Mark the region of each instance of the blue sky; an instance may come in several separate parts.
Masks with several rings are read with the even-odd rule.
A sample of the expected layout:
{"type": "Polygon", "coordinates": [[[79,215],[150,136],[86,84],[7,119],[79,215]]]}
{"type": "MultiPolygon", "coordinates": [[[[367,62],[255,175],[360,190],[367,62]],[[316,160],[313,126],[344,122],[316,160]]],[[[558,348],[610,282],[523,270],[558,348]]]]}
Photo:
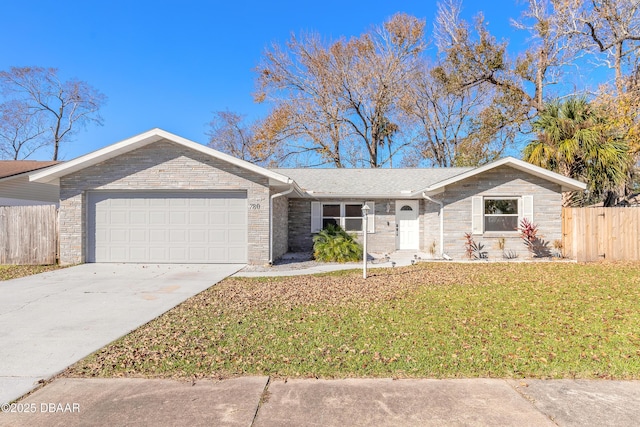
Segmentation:
{"type": "MultiPolygon", "coordinates": [[[[58,68],[63,78],[76,77],[87,82],[108,96],[108,102],[101,112],[105,122],[103,127],[92,126],[80,131],[72,142],[62,147],[61,158],[67,160],[157,127],[201,143],[207,143],[206,131],[213,112],[227,109],[253,117],[262,117],[268,108],[253,103],[254,76],[253,71],[266,47],[273,42],[284,43],[292,32],[316,31],[328,40],[359,35],[373,25],[379,25],[396,12],[405,12],[425,19],[430,33],[436,9],[436,1],[333,1],[176,1],[113,1],[22,0],[4,2],[0,19],[0,70],[13,66],[41,66],[58,68]]],[[[464,0],[464,14],[467,19],[482,9],[493,35],[510,40],[517,48],[525,36],[510,27],[509,17],[519,17],[521,4],[516,0],[479,1],[464,0]]],[[[33,159],[46,159],[51,154],[42,152],[33,159]]]]}

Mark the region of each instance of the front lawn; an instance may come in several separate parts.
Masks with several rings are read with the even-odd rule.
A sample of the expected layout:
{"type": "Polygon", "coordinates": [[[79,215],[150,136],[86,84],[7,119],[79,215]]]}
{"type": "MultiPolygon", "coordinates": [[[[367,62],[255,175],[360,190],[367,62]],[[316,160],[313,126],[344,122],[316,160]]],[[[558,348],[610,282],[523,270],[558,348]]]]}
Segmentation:
{"type": "Polygon", "coordinates": [[[243,375],[271,375],[279,377],[470,377],[595,378],[640,379],[640,264],[504,263],[478,263],[422,263],[413,267],[371,270],[373,276],[364,281],[360,271],[340,272],[331,275],[252,279],[231,278],[204,292],[70,368],[69,376],[225,377],[243,375]]]}

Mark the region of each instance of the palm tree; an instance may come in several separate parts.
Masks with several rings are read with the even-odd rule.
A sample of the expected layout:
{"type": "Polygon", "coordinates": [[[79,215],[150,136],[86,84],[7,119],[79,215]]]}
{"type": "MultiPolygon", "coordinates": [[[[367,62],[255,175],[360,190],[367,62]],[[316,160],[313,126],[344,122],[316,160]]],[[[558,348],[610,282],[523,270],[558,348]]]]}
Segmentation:
{"type": "Polygon", "coordinates": [[[563,206],[578,204],[583,205],[603,201],[608,205],[613,203],[619,190],[626,182],[631,161],[628,145],[611,131],[612,127],[608,126],[606,117],[593,108],[585,98],[571,98],[563,102],[555,102],[547,105],[533,125],[538,137],[524,148],[524,160],[572,178],[582,180],[587,183],[586,193],[563,194],[563,206]]]}

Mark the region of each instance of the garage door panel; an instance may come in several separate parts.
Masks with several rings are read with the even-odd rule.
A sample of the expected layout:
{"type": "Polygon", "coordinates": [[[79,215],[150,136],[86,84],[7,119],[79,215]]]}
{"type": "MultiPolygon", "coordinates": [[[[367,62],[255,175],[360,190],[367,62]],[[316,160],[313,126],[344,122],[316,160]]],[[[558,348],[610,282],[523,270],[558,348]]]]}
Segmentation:
{"type": "Polygon", "coordinates": [[[107,223],[113,225],[127,224],[129,222],[128,219],[128,214],[126,210],[112,210],[109,214],[108,216],[107,223]]]}
{"type": "Polygon", "coordinates": [[[164,199],[160,198],[152,198],[147,200],[148,205],[151,207],[162,208],[166,208],[168,204],[168,201],[164,199]]]}
{"type": "Polygon", "coordinates": [[[148,205],[148,201],[145,199],[128,199],[130,208],[146,208],[148,205]]]}
{"type": "Polygon", "coordinates": [[[187,252],[187,248],[181,247],[170,247],[169,250],[169,255],[172,262],[183,263],[188,262],[187,252]]]}
{"type": "Polygon", "coordinates": [[[200,211],[198,212],[189,212],[189,224],[192,225],[197,225],[204,226],[208,223],[207,219],[208,217],[207,212],[200,211]]]}
{"type": "Polygon", "coordinates": [[[232,229],[228,230],[228,241],[230,244],[241,245],[246,241],[246,230],[242,229],[232,229]]]}
{"type": "Polygon", "coordinates": [[[148,256],[148,252],[146,247],[130,247],[129,250],[129,257],[132,262],[144,262],[144,261],[148,256]]]}
{"type": "Polygon", "coordinates": [[[192,245],[197,244],[203,244],[207,243],[207,238],[206,234],[198,230],[190,230],[189,233],[189,241],[192,245]]]}
{"type": "Polygon", "coordinates": [[[230,215],[229,213],[228,218],[228,223],[231,227],[232,226],[244,225],[246,223],[242,220],[244,219],[239,214],[235,215],[230,215]]]}
{"type": "Polygon", "coordinates": [[[111,242],[118,243],[126,243],[128,240],[128,234],[126,230],[120,229],[111,229],[108,235],[111,242]]]}
{"type": "Polygon", "coordinates": [[[229,262],[227,261],[226,261],[227,257],[227,249],[225,248],[219,248],[213,247],[215,248],[209,248],[208,252],[209,254],[209,258],[216,259],[224,259],[225,261],[224,262],[229,262]]]}
{"type": "Polygon", "coordinates": [[[128,247],[124,246],[112,245],[109,249],[108,247],[107,253],[110,258],[115,260],[115,262],[121,262],[124,260],[128,259],[128,247]]]}
{"type": "Polygon", "coordinates": [[[112,199],[105,201],[105,203],[113,208],[128,208],[130,205],[130,200],[124,199],[112,199]]]}
{"type": "Polygon", "coordinates": [[[132,225],[139,224],[146,225],[148,222],[148,216],[146,211],[131,211],[129,214],[129,224],[134,224],[132,225]]]}
{"type": "Polygon", "coordinates": [[[222,211],[217,211],[219,212],[210,212],[209,215],[209,224],[212,225],[223,225],[227,223],[227,216],[226,212],[222,211]]]}
{"type": "Polygon", "coordinates": [[[189,205],[189,201],[185,199],[179,198],[171,198],[173,199],[168,199],[168,203],[169,207],[185,207],[189,205]]]}
{"type": "Polygon", "coordinates": [[[242,199],[238,199],[230,198],[231,199],[227,199],[227,206],[232,209],[238,210],[243,209],[246,205],[246,201],[242,199]]]}
{"type": "Polygon", "coordinates": [[[174,244],[181,243],[185,243],[189,241],[187,237],[187,231],[189,230],[182,229],[178,229],[176,230],[169,230],[169,243],[174,244]]]}
{"type": "Polygon", "coordinates": [[[162,262],[168,258],[168,254],[167,253],[168,249],[165,247],[152,247],[148,249],[149,256],[148,254],[149,259],[158,260],[157,262],[162,262]]]}
{"type": "Polygon", "coordinates": [[[163,211],[150,211],[149,214],[149,224],[154,225],[162,225],[166,224],[167,221],[166,217],[167,219],[166,213],[163,211]]]}
{"type": "Polygon", "coordinates": [[[133,244],[146,242],[149,240],[148,233],[146,229],[131,229],[129,233],[129,242],[133,244]]]}
{"type": "Polygon", "coordinates": [[[187,212],[183,211],[179,211],[181,212],[170,212],[169,217],[169,224],[172,225],[186,225],[187,223],[187,212]]]}
{"type": "Polygon", "coordinates": [[[218,244],[227,243],[226,230],[210,230],[209,233],[209,241],[215,244],[218,244]]]}
{"type": "Polygon", "coordinates": [[[149,232],[149,239],[150,243],[159,244],[163,244],[168,242],[167,235],[167,230],[165,229],[150,229],[149,232]]]}
{"type": "Polygon", "coordinates": [[[228,262],[244,262],[238,260],[245,259],[246,259],[246,248],[244,247],[230,247],[228,251],[229,255],[228,262]]]}
{"type": "Polygon", "coordinates": [[[246,193],[141,193],[137,192],[117,193],[96,192],[89,195],[89,245],[88,260],[95,262],[126,262],[197,263],[236,262],[243,263],[247,261],[247,208],[246,193]]]}
{"type": "Polygon", "coordinates": [[[207,258],[207,251],[205,247],[199,246],[192,246],[188,248],[188,256],[190,259],[193,258],[200,259],[207,258]]]}

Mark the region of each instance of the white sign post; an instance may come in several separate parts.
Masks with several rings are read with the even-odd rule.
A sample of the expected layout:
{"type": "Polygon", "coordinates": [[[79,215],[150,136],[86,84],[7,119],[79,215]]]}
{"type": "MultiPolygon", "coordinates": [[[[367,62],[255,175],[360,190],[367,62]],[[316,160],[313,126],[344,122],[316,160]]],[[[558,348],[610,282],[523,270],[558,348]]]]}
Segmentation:
{"type": "Polygon", "coordinates": [[[366,203],[362,206],[363,226],[362,228],[363,232],[363,279],[367,279],[367,242],[368,220],[368,215],[370,208],[366,203]]]}

